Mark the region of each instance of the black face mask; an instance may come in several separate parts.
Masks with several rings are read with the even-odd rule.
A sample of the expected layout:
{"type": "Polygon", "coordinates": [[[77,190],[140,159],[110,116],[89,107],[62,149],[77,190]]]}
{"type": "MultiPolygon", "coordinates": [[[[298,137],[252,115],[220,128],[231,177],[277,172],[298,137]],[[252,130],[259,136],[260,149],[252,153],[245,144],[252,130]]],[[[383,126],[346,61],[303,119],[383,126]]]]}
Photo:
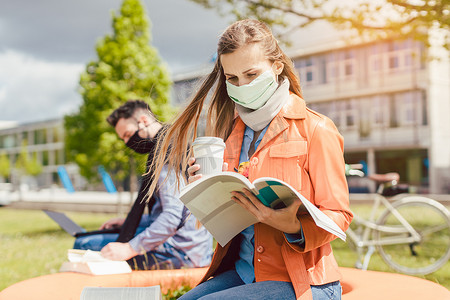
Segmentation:
{"type": "Polygon", "coordinates": [[[155,139],[157,138],[143,138],[139,136],[139,131],[141,130],[137,130],[130,138],[126,144],[126,146],[138,153],[143,154],[144,154],[148,153],[152,151],[156,145],[157,140],[155,139]]]}

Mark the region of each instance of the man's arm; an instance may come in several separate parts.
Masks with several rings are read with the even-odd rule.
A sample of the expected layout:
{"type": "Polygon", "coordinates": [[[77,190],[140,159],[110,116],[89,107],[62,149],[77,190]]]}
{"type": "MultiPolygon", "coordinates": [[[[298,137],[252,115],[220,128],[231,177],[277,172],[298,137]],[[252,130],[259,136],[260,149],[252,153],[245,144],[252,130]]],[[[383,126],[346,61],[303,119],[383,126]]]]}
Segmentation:
{"type": "MultiPolygon", "coordinates": [[[[101,250],[103,256],[113,260],[127,260],[139,254],[143,254],[154,249],[175,234],[182,219],[184,205],[179,199],[179,192],[176,186],[176,178],[173,172],[168,176],[167,167],[164,166],[159,179],[156,193],[162,209],[161,213],[154,220],[146,229],[127,243],[114,242],[107,245],[101,250]]],[[[184,184],[183,182],[180,189],[184,184]]]]}
{"type": "MultiPolygon", "coordinates": [[[[158,179],[156,195],[160,203],[162,210],[160,214],[154,219],[152,215],[151,217],[154,221],[141,233],[135,237],[129,242],[131,247],[137,252],[141,253],[150,251],[166,241],[169,238],[175,234],[182,219],[184,205],[179,199],[179,191],[176,185],[176,177],[173,172],[168,174],[167,166],[164,166],[162,170],[161,175],[158,179]]],[[[180,188],[185,184],[183,182],[180,188]]]]}

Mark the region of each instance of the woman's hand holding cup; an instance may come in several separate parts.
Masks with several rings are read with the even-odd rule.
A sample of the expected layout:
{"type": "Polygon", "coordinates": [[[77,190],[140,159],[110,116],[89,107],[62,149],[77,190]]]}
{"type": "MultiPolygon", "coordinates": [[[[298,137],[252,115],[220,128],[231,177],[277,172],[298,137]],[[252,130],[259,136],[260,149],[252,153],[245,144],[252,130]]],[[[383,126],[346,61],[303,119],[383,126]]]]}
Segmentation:
{"type": "MultiPolygon", "coordinates": [[[[199,164],[195,164],[195,159],[196,158],[192,157],[190,159],[189,157],[188,164],[189,166],[187,170],[188,172],[188,182],[191,183],[201,178],[202,176],[202,174],[196,174],[194,173],[200,169],[200,165],[199,164]]],[[[222,166],[222,171],[227,171],[228,169],[228,165],[225,161],[222,166]]]]}
{"type": "Polygon", "coordinates": [[[190,159],[189,157],[188,164],[189,166],[187,170],[188,172],[188,182],[191,183],[201,178],[202,176],[202,174],[197,174],[197,175],[194,173],[200,169],[200,165],[199,164],[195,164],[195,159],[196,158],[192,157],[190,159]]]}
{"type": "Polygon", "coordinates": [[[191,183],[199,179],[204,175],[212,175],[218,173],[222,171],[227,170],[227,166],[228,165],[224,166],[223,157],[224,156],[225,144],[221,138],[208,136],[204,137],[197,137],[194,141],[192,145],[193,157],[188,160],[188,176],[188,182],[191,183]]]}

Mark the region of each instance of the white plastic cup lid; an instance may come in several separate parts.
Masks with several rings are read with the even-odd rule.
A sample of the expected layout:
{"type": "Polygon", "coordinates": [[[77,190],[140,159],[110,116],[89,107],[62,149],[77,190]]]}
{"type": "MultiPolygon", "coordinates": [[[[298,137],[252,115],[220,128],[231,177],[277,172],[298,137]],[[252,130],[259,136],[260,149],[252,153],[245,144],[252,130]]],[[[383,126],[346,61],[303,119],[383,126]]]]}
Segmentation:
{"type": "Polygon", "coordinates": [[[210,157],[223,158],[223,154],[225,149],[225,144],[221,138],[213,137],[202,137],[196,138],[192,145],[194,153],[194,157],[210,157]]]}
{"type": "Polygon", "coordinates": [[[224,143],[223,139],[216,137],[208,136],[204,136],[206,137],[197,137],[194,141],[192,145],[192,146],[201,145],[214,145],[221,146],[225,147],[225,143],[224,143]]]}

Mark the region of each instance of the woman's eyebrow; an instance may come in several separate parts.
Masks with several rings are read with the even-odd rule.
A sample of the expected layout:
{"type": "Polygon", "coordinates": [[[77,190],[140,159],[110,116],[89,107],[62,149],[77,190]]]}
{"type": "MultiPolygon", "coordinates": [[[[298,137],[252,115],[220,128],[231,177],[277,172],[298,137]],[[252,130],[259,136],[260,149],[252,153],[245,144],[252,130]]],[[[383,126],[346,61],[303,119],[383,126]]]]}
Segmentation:
{"type": "MultiPolygon", "coordinates": [[[[257,67],[251,67],[251,68],[244,71],[241,73],[247,73],[252,71],[256,71],[257,67]]],[[[234,74],[224,73],[226,76],[235,76],[234,74]]]]}

